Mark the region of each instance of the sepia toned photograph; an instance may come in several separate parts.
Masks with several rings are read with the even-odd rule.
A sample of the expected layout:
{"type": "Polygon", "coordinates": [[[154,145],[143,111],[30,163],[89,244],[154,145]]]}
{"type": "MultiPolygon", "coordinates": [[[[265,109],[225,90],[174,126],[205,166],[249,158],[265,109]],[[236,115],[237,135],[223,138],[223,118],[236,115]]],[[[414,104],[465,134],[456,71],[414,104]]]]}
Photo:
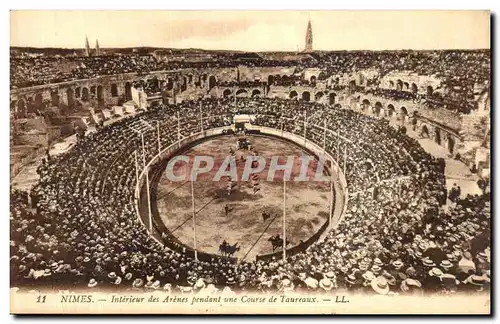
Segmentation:
{"type": "Polygon", "coordinates": [[[489,11],[318,11],[12,10],[10,20],[10,314],[174,314],[353,315],[435,314],[491,315],[491,63],[489,11]]]}

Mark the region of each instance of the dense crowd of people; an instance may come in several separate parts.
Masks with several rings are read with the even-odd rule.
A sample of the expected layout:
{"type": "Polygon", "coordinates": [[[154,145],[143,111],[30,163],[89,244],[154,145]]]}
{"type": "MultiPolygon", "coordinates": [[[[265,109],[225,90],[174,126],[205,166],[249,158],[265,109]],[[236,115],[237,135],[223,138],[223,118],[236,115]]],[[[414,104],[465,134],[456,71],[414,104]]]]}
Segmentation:
{"type": "Polygon", "coordinates": [[[386,295],[401,294],[444,294],[487,291],[490,285],[489,196],[453,196],[453,202],[447,200],[443,163],[425,152],[417,142],[391,127],[385,121],[358,114],[350,110],[334,109],[328,105],[276,99],[254,99],[222,100],[202,99],[204,129],[229,125],[227,116],[240,112],[257,114],[254,123],[303,135],[319,145],[323,145],[324,125],[329,130],[325,148],[339,161],[346,160],[346,175],[350,196],[347,212],[336,228],[328,233],[326,238],[302,252],[283,260],[238,262],[215,255],[210,261],[196,261],[174,246],[175,239],[170,233],[163,233],[162,240],[152,237],[138,218],[135,199],[136,177],[136,159],[141,166],[158,154],[155,126],[159,121],[161,144],[165,147],[181,138],[200,131],[199,102],[186,101],[182,103],[162,105],[103,127],[82,137],[70,151],[43,160],[38,170],[40,181],[30,192],[12,191],[10,204],[11,240],[11,286],[30,289],[42,287],[112,289],[139,291],[160,289],[170,291],[214,293],[218,291],[298,292],[311,291],[328,293],[346,291],[386,295]],[[139,132],[144,133],[145,155],[143,160],[139,132]],[[181,115],[180,134],[176,131],[181,115]],[[305,131],[303,117],[308,117],[305,131]]]}

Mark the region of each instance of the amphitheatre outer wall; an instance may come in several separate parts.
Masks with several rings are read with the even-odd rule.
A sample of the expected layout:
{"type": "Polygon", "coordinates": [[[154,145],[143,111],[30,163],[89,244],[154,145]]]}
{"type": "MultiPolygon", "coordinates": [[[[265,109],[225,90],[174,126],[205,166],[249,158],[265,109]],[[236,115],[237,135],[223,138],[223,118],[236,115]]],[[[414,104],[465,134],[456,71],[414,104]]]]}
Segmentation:
{"type": "MultiPolygon", "coordinates": [[[[233,68],[185,69],[151,72],[146,75],[132,73],[106,76],[11,90],[10,97],[11,113],[18,118],[34,118],[34,112],[46,109],[50,109],[61,115],[70,116],[75,113],[91,115],[98,109],[106,110],[114,106],[119,106],[132,100],[131,86],[135,81],[156,79],[161,92],[154,95],[166,104],[195,98],[210,97],[262,97],[301,100],[329,104],[339,107],[348,108],[377,117],[396,120],[408,127],[411,127],[420,134],[433,139],[452,155],[463,146],[464,136],[461,129],[464,122],[461,116],[442,109],[431,111],[422,107],[421,103],[407,100],[397,101],[357,92],[355,87],[364,85],[368,71],[361,71],[355,74],[332,75],[324,80],[317,81],[314,86],[271,86],[265,85],[258,87],[222,86],[226,83],[231,84],[245,82],[268,82],[270,77],[295,75],[296,67],[253,67],[240,66],[233,68]],[[333,81],[337,82],[336,88],[332,87],[333,81]],[[367,105],[362,103],[368,101],[367,105]]],[[[421,94],[425,94],[429,87],[437,87],[437,80],[423,76],[408,75],[406,79],[400,75],[390,75],[383,81],[383,86],[388,88],[392,87],[421,94]]],[[[301,71],[303,79],[319,78],[320,70],[312,68],[301,71]]],[[[72,133],[69,131],[61,130],[61,134],[72,133]]],[[[20,144],[33,144],[22,140],[20,144]]]]}

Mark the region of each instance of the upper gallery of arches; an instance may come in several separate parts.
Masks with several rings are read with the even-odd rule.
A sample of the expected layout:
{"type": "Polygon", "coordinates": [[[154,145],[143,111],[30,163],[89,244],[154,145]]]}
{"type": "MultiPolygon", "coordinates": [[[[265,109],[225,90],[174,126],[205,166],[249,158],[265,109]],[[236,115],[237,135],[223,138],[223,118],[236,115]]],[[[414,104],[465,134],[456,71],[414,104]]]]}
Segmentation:
{"type": "Polygon", "coordinates": [[[202,54],[191,54],[187,51],[179,50],[174,53],[156,51],[95,57],[85,57],[41,55],[35,58],[21,55],[15,51],[11,57],[11,95],[22,97],[55,85],[59,88],[59,100],[55,94],[42,94],[50,101],[50,105],[63,105],[80,101],[82,96],[76,96],[76,88],[89,88],[89,102],[119,103],[130,99],[127,82],[133,82],[155,75],[160,82],[159,87],[182,94],[192,87],[207,90],[229,83],[236,82],[235,86],[241,88],[241,83],[258,82],[268,87],[262,95],[269,93],[272,87],[289,86],[318,87],[310,92],[310,100],[314,100],[317,90],[347,91],[350,96],[358,92],[376,89],[382,96],[415,101],[429,108],[442,107],[460,113],[469,113],[476,110],[488,111],[480,101],[482,91],[489,88],[489,51],[470,51],[464,56],[461,51],[418,53],[392,51],[382,52],[337,52],[303,53],[291,56],[267,53],[230,53],[206,51],[202,54]],[[454,73],[457,69],[470,76],[457,87],[454,73]],[[112,82],[117,84],[118,95],[110,90],[112,82]],[[168,76],[177,73],[179,77],[169,82],[168,76]],[[67,96],[68,88],[73,89],[73,96],[67,96]],[[46,66],[43,70],[37,71],[37,66],[46,66]],[[117,98],[116,102],[107,98],[117,98]],[[441,71],[438,76],[435,71],[441,71]]]}

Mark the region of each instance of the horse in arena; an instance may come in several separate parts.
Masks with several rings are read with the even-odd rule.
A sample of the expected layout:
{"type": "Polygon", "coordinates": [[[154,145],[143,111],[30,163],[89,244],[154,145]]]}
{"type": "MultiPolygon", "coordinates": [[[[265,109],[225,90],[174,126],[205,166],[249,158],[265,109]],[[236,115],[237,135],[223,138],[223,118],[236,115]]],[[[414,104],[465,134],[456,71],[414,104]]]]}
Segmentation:
{"type": "Polygon", "coordinates": [[[231,244],[227,243],[224,241],[219,247],[219,252],[224,256],[230,256],[234,255],[234,253],[240,250],[240,247],[236,246],[238,245],[238,242],[237,242],[233,245],[229,245],[231,244]]]}
{"type": "MultiPolygon", "coordinates": [[[[283,240],[279,235],[273,236],[272,236],[267,240],[272,243],[273,252],[278,248],[282,247],[283,245],[283,240]]],[[[292,242],[286,241],[286,246],[290,245],[291,243],[292,242]]]]}

